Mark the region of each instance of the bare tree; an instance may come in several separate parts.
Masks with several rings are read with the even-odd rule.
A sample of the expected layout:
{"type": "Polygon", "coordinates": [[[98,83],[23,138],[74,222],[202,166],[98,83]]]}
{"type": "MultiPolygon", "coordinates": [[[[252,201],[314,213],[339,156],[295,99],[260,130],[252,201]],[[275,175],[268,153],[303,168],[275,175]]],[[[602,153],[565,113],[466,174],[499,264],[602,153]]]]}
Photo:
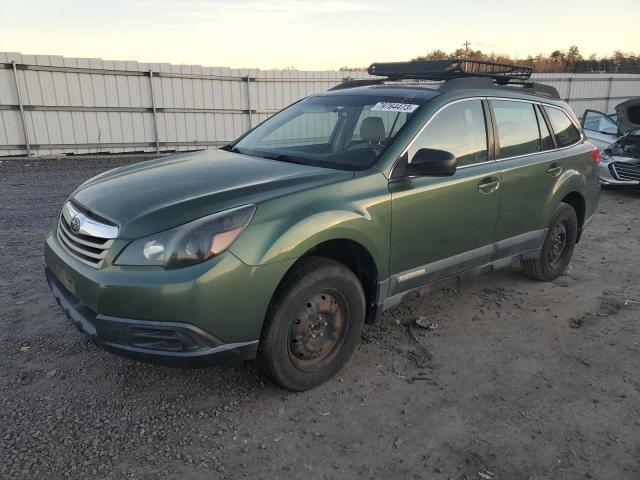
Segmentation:
{"type": "MultiPolygon", "coordinates": [[[[449,53],[440,49],[435,49],[412,60],[441,60],[465,58],[470,58],[493,61],[503,63],[514,63],[534,66],[535,72],[611,73],[615,72],[624,73],[640,73],[640,59],[635,53],[628,53],[618,50],[608,57],[598,57],[594,54],[589,55],[586,60],[577,45],[570,46],[566,51],[557,49],[546,55],[540,53],[534,56],[528,56],[524,58],[519,58],[493,52],[487,53],[480,50],[472,50],[468,45],[464,48],[459,48],[449,53]]],[[[367,67],[352,67],[342,66],[339,71],[366,71],[367,67]]]]}

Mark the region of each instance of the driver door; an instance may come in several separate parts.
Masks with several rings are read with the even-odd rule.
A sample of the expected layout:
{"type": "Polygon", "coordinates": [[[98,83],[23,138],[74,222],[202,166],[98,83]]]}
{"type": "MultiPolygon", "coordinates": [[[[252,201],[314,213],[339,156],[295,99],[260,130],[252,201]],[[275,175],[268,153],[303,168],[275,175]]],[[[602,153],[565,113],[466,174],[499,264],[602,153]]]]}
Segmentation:
{"type": "Polygon", "coordinates": [[[420,148],[431,148],[449,151],[457,157],[457,172],[451,177],[415,177],[403,176],[389,180],[392,197],[391,272],[390,296],[396,295],[439,279],[485,264],[492,259],[493,243],[499,211],[501,174],[490,153],[492,141],[487,132],[487,105],[480,99],[469,99],[448,104],[430,119],[399,161],[409,161],[420,148]]]}

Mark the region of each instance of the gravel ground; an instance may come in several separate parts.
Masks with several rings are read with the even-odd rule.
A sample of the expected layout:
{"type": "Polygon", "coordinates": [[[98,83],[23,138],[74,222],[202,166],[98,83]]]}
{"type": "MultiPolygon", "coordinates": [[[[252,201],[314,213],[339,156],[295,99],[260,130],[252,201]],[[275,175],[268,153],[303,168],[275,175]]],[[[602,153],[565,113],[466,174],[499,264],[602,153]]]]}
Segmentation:
{"type": "Polygon", "coordinates": [[[310,392],[294,394],[280,390],[264,380],[250,362],[198,370],[171,369],[134,362],[101,351],[70,325],[48,291],[43,274],[42,244],[67,195],[80,183],[95,174],[140,158],[75,158],[60,160],[0,160],[0,478],[188,478],[201,479],[271,478],[542,479],[640,479],[640,193],[605,190],[597,217],[576,250],[570,272],[552,283],[536,283],[511,270],[488,275],[389,311],[381,323],[365,328],[362,344],[337,378],[310,392]],[[419,315],[427,318],[430,329],[414,325],[419,315]]]}

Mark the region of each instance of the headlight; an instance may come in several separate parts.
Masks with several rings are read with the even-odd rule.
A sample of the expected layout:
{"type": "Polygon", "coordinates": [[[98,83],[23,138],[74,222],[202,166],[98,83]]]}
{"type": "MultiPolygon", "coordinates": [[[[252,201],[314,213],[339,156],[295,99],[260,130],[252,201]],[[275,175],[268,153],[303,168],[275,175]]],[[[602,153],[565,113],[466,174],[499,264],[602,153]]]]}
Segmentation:
{"type": "Polygon", "coordinates": [[[167,269],[174,269],[200,263],[225,251],[244,230],[250,221],[256,209],[255,205],[248,205],[216,213],[175,228],[133,241],[126,247],[116,260],[115,265],[146,266],[161,266],[167,269]]]}

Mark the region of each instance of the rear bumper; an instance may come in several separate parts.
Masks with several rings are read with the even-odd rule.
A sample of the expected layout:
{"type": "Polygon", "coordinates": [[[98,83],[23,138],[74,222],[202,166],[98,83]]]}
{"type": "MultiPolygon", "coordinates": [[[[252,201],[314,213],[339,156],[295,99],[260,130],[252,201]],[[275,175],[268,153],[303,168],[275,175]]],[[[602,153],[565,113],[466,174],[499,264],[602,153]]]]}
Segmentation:
{"type": "Polygon", "coordinates": [[[54,296],[67,315],[77,328],[91,337],[96,344],[113,353],[139,360],[166,365],[195,367],[230,361],[254,358],[257,351],[258,341],[234,343],[225,343],[200,328],[186,323],[149,321],[110,317],[97,314],[74,297],[56,278],[46,267],[46,278],[54,296]]]}

